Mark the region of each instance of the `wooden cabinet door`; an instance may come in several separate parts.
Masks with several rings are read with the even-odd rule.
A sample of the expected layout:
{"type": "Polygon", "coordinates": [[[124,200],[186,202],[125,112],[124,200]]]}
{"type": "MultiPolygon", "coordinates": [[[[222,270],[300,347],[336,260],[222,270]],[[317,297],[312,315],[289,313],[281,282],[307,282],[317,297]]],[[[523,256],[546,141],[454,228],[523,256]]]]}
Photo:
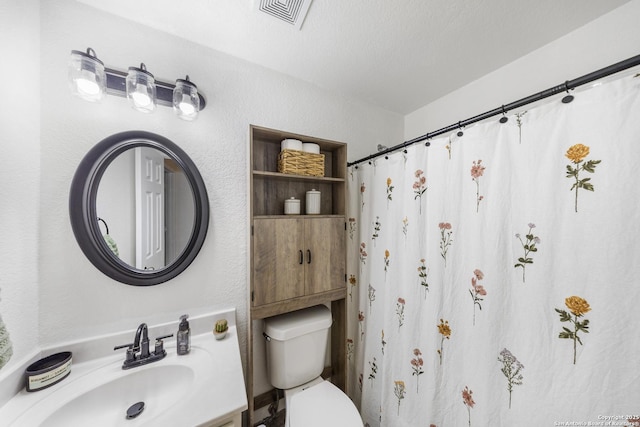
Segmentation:
{"type": "Polygon", "coordinates": [[[306,290],[304,294],[308,295],[340,288],[345,286],[345,244],[345,225],[344,218],[310,218],[305,220],[305,276],[306,290]]]}
{"type": "Polygon", "coordinates": [[[253,242],[253,306],[257,306],[290,299],[304,295],[304,255],[302,251],[304,246],[304,220],[299,218],[285,219],[280,218],[276,219],[262,218],[254,219],[253,242]]]}

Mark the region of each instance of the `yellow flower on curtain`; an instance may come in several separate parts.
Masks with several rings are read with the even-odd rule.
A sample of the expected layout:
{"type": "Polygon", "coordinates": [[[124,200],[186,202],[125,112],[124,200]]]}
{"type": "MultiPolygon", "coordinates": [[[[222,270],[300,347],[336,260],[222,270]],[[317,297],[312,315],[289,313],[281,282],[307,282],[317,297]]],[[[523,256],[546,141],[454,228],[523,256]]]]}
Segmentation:
{"type": "Polygon", "coordinates": [[[574,204],[575,208],[575,212],[578,212],[578,190],[581,188],[588,191],[594,191],[594,187],[589,177],[580,179],[579,175],[582,171],[594,174],[596,165],[598,165],[602,160],[591,160],[584,162],[585,158],[589,155],[590,151],[589,146],[581,144],[575,144],[568,149],[565,155],[575,166],[567,165],[567,178],[574,178],[575,181],[569,191],[575,190],[575,200],[574,204]]]}
{"type": "Polygon", "coordinates": [[[585,314],[591,310],[589,303],[584,299],[577,296],[572,296],[565,299],[565,304],[570,311],[576,316],[579,317],[585,314]]]}
{"type": "Polygon", "coordinates": [[[590,151],[589,147],[582,144],[575,144],[568,149],[566,155],[572,162],[576,164],[582,161],[585,157],[589,155],[589,151],[590,151]]]}
{"type": "Polygon", "coordinates": [[[390,254],[389,250],[385,250],[384,257],[384,267],[385,275],[388,270],[390,263],[390,254]]]}
{"type": "Polygon", "coordinates": [[[440,349],[436,351],[438,352],[440,365],[442,364],[443,350],[443,344],[445,339],[449,340],[452,332],[447,320],[440,319],[440,323],[438,326],[437,324],[438,332],[442,335],[441,340],[440,349]]]}
{"type": "Polygon", "coordinates": [[[394,393],[398,400],[398,414],[399,416],[400,409],[400,405],[402,398],[403,400],[406,393],[404,381],[398,380],[399,381],[394,381],[394,393]]]}
{"type": "Polygon", "coordinates": [[[559,314],[561,322],[568,322],[572,323],[574,327],[573,330],[566,327],[559,333],[559,338],[564,339],[569,339],[573,340],[573,364],[576,364],[576,355],[577,343],[583,345],[579,332],[589,333],[589,319],[579,320],[582,316],[591,310],[590,306],[586,300],[577,296],[571,296],[565,299],[565,304],[571,313],[571,314],[565,310],[555,309],[555,311],[559,314]]]}

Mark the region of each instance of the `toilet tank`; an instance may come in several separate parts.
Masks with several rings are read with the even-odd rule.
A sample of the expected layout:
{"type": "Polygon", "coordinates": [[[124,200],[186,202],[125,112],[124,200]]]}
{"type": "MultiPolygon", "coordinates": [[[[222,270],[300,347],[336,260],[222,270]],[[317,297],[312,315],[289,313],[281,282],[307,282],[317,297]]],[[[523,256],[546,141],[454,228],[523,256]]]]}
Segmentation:
{"type": "Polygon", "coordinates": [[[328,333],[332,322],[331,312],[328,308],[322,305],[304,309],[264,319],[264,333],[266,340],[267,367],[269,380],[274,387],[281,389],[287,389],[298,386],[319,377],[323,371],[327,346],[328,333]]]}

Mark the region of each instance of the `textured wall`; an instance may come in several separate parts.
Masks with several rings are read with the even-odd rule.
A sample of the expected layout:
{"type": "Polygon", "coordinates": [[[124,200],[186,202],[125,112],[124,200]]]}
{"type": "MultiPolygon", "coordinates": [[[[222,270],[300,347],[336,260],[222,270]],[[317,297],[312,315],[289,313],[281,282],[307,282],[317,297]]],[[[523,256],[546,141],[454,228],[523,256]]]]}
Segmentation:
{"type": "Polygon", "coordinates": [[[38,227],[40,158],[39,135],[39,34],[39,2],[34,0],[0,2],[0,52],[3,64],[0,68],[0,81],[4,82],[2,91],[3,103],[0,109],[0,146],[2,150],[0,167],[0,314],[9,332],[13,348],[13,355],[8,364],[0,372],[0,377],[13,365],[30,356],[36,350],[38,342],[38,227]]]}

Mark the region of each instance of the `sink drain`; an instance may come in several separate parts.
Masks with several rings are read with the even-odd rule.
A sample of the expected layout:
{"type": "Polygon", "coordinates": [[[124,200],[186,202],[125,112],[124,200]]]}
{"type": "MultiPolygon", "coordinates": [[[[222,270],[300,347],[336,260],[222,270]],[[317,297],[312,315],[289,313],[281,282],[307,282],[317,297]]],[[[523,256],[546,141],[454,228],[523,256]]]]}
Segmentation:
{"type": "Polygon", "coordinates": [[[143,411],[145,406],[144,402],[138,402],[128,407],[127,412],[126,418],[129,419],[133,419],[140,415],[143,411]]]}

